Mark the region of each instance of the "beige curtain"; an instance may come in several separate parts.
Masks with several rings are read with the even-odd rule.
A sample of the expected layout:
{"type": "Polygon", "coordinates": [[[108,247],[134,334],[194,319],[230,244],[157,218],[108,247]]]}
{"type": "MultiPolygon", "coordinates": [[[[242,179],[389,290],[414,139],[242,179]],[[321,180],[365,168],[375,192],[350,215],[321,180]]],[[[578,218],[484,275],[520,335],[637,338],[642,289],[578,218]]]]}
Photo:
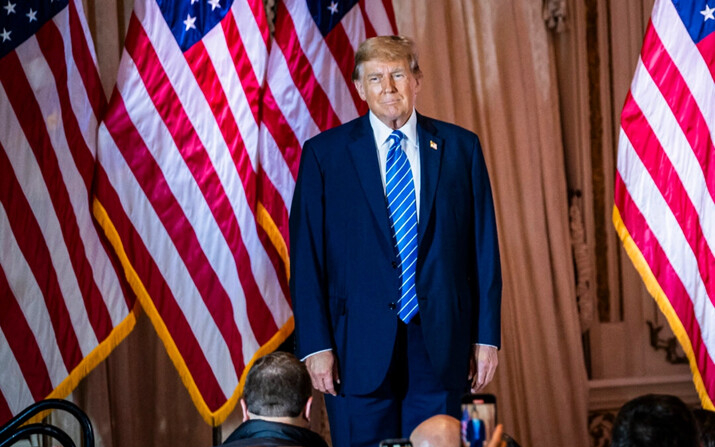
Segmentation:
{"type": "Polygon", "coordinates": [[[212,445],[212,429],[203,420],[194,406],[172,363],[146,315],[140,315],[134,330],[112,353],[109,357],[86,377],[72,395],[72,399],[88,413],[96,430],[96,447],[166,447],[180,445],[186,446],[207,447],[212,445]]]}
{"type": "MultiPolygon", "coordinates": [[[[422,113],[457,123],[478,133],[482,140],[496,200],[504,280],[503,341],[498,375],[490,391],[497,395],[499,418],[522,446],[588,445],[586,424],[587,386],[578,325],[568,227],[566,185],[554,59],[551,38],[542,18],[542,0],[394,0],[399,30],[417,41],[425,78],[417,107],[422,113]]],[[[91,416],[98,434],[98,446],[116,447],[135,446],[211,445],[212,431],[199,416],[146,316],[140,316],[136,330],[73,392],[73,397],[91,416]]],[[[85,0],[90,27],[95,37],[103,84],[108,94],[114,82],[123,34],[132,0],[85,0]]],[[[240,421],[240,414],[233,415],[223,427],[224,438],[240,421]]],[[[314,428],[325,427],[324,412],[315,414],[314,428]]]]}
{"type": "Polygon", "coordinates": [[[543,0],[451,0],[440,2],[425,0],[395,0],[399,32],[414,37],[420,51],[420,63],[425,75],[418,108],[422,113],[457,123],[478,133],[482,141],[495,195],[504,281],[503,310],[503,344],[497,378],[491,389],[497,396],[499,416],[508,432],[524,446],[587,445],[587,381],[581,346],[568,227],[568,208],[553,45],[542,15],[543,0]]]}

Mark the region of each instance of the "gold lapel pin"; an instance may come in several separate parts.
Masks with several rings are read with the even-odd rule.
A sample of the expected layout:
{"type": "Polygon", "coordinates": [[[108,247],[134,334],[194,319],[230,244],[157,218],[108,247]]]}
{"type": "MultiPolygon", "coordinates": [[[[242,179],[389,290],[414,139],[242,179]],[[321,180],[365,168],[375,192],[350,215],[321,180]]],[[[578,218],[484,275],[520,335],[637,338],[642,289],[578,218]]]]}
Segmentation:
{"type": "Polygon", "coordinates": [[[437,143],[431,140],[430,141],[430,146],[433,150],[437,150],[438,148],[437,143]]]}

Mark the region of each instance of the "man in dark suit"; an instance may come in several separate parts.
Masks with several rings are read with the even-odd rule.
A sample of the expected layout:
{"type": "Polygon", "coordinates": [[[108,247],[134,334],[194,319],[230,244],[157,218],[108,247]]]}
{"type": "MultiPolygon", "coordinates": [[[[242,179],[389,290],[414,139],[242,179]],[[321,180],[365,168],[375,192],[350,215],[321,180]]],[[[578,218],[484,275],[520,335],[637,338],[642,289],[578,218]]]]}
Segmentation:
{"type": "Polygon", "coordinates": [[[291,263],[291,289],[296,325],[296,349],[298,357],[305,360],[314,387],[325,394],[334,446],[376,446],[380,439],[407,436],[420,422],[437,413],[460,417],[460,397],[468,388],[468,376],[475,392],[491,380],[496,366],[500,335],[501,276],[494,211],[489,181],[478,137],[467,129],[418,115],[413,106],[423,80],[412,41],[400,36],[381,36],[364,41],[357,51],[353,80],[361,98],[369,104],[369,114],[316,136],[305,143],[290,215],[291,263]]]}

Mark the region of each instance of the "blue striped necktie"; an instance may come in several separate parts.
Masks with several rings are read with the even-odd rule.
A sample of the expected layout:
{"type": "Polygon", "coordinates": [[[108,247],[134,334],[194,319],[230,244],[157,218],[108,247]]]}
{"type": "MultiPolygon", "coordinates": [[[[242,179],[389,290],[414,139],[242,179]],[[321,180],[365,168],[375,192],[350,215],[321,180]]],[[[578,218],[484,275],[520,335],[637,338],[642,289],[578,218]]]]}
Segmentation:
{"type": "Polygon", "coordinates": [[[401,283],[400,290],[400,298],[397,303],[399,308],[398,315],[401,320],[408,323],[417,312],[418,306],[415,283],[417,255],[417,217],[415,191],[411,168],[407,157],[401,146],[401,142],[404,137],[402,132],[394,130],[388,139],[390,146],[387,157],[386,168],[386,194],[391,225],[396,250],[398,254],[401,283]]]}

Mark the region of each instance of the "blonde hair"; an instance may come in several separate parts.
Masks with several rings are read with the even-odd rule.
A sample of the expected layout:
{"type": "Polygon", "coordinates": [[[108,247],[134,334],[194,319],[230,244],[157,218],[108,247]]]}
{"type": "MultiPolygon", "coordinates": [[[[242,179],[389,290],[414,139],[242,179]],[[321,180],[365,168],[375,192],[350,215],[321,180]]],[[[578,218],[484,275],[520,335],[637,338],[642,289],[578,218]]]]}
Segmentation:
{"type": "Polygon", "coordinates": [[[361,75],[361,68],[363,63],[367,61],[376,59],[390,61],[403,60],[407,60],[408,64],[413,75],[418,78],[423,75],[419,67],[417,52],[414,43],[410,38],[403,36],[396,36],[379,36],[368,39],[361,43],[355,55],[355,64],[352,76],[353,81],[359,80],[361,75]]]}

